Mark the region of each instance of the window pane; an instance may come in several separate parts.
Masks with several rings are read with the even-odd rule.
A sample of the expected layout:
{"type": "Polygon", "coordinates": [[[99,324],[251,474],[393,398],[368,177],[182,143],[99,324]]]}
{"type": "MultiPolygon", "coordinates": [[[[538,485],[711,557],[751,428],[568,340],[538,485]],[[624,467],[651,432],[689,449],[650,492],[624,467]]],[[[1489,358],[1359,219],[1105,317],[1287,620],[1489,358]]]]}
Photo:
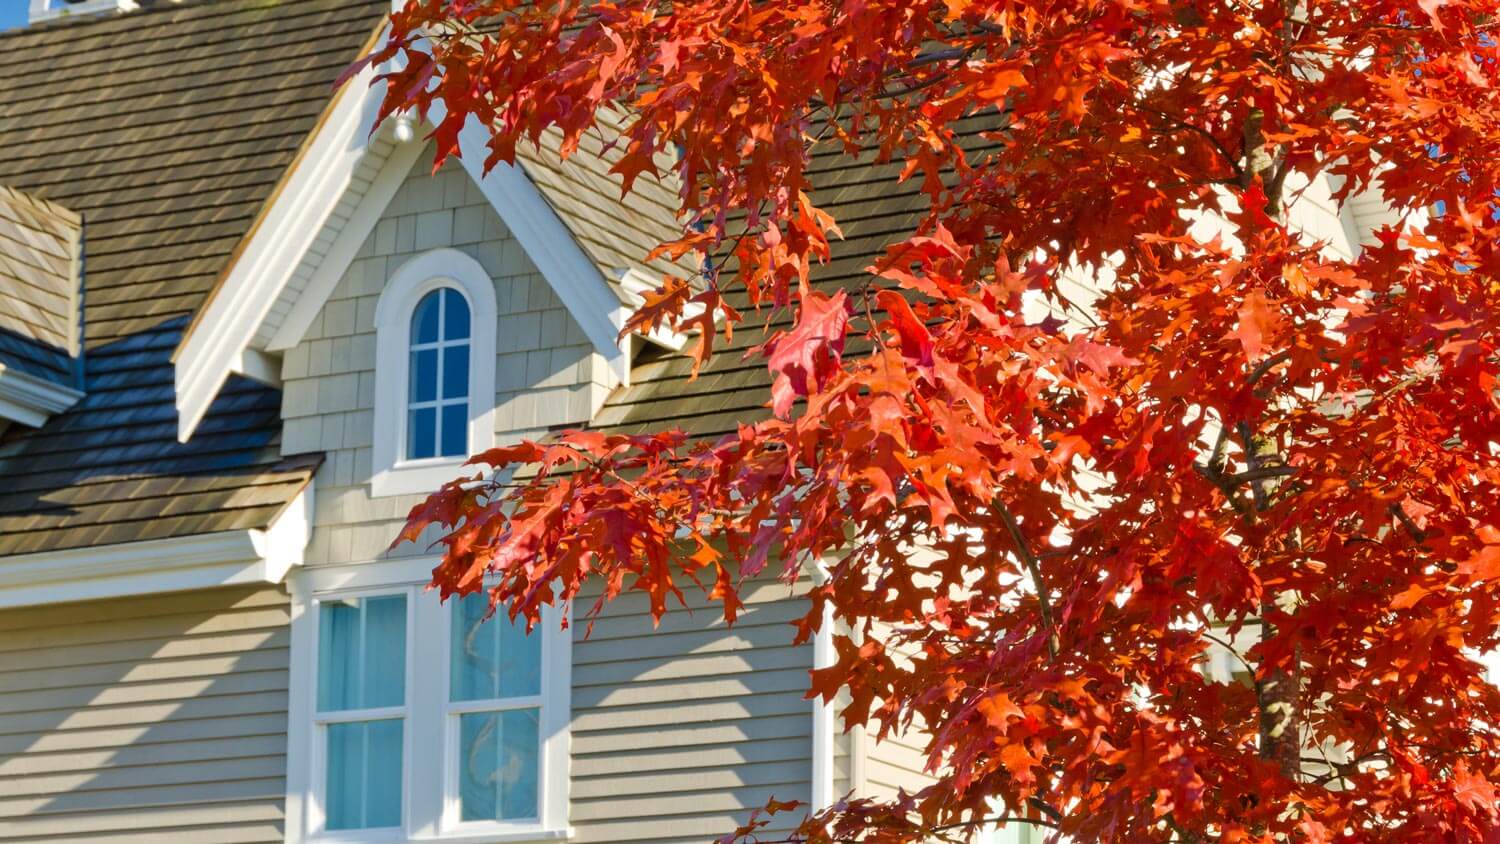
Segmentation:
{"type": "Polygon", "coordinates": [[[436,407],[426,407],[410,410],[408,416],[407,449],[406,455],[408,459],[421,459],[435,456],[436,436],[436,407]]]}
{"type": "Polygon", "coordinates": [[[402,720],[377,721],[332,724],[327,727],[326,827],[330,830],[359,829],[399,826],[401,822],[402,780],[402,720]]]}
{"type": "Polygon", "coordinates": [[[440,299],[441,290],[434,290],[423,297],[419,302],[413,313],[411,332],[412,336],[412,343],[433,343],[439,339],[440,299]]]}
{"type": "Polygon", "coordinates": [[[438,349],[425,349],[412,352],[410,356],[409,389],[408,394],[410,402],[423,402],[435,400],[437,396],[438,374],[438,349]]]}
{"type": "Polygon", "coordinates": [[[443,350],[442,399],[464,398],[468,396],[469,380],[469,358],[470,346],[466,343],[445,347],[443,350]]]}
{"type": "Polygon", "coordinates": [[[467,414],[468,408],[466,403],[445,405],[442,409],[442,432],[441,455],[446,456],[467,455],[467,414]]]}
{"type": "Polygon", "coordinates": [[[460,715],[460,778],[461,821],[534,819],[538,817],[539,747],[539,709],[532,708],[490,713],[475,713],[460,715]]]}
{"type": "Polygon", "coordinates": [[[444,290],[445,322],[444,339],[452,340],[457,339],[464,339],[470,337],[470,316],[467,303],[463,296],[457,291],[450,288],[444,290]]]}
{"type": "Polygon", "coordinates": [[[320,602],[320,623],[318,669],[318,710],[324,712],[399,706],[404,702],[406,596],[401,594],[359,599],[320,602]]]}
{"type": "Polygon", "coordinates": [[[526,635],[524,619],[514,623],[502,612],[485,621],[489,598],[484,592],[457,599],[454,604],[450,656],[450,699],[454,701],[484,700],[540,694],[541,631],[526,635]]]}

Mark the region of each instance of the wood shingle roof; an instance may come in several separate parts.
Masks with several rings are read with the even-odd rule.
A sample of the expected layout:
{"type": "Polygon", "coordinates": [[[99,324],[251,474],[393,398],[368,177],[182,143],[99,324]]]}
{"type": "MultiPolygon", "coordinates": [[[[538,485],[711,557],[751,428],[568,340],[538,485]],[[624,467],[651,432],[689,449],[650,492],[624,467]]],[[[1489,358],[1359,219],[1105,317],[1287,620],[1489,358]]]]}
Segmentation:
{"type": "Polygon", "coordinates": [[[232,378],[189,443],[177,443],[171,353],[192,314],[198,309],[330,101],[332,82],[370,40],[388,5],[385,0],[191,0],[140,12],[51,22],[0,36],[0,183],[75,211],[86,225],[84,288],[84,400],[35,431],[13,426],[0,441],[0,471],[8,480],[0,496],[0,556],[268,526],[312,476],[318,458],[279,456],[279,391],[242,379],[232,378]]]}

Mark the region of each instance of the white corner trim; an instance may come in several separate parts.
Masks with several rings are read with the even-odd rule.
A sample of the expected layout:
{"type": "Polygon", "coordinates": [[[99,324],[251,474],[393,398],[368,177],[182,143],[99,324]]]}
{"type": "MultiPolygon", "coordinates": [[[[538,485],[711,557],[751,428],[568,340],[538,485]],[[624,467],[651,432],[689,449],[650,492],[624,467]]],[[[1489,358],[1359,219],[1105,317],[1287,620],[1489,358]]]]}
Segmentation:
{"type": "Polygon", "coordinates": [[[0,609],[84,600],[125,597],[238,584],[280,583],[293,566],[300,565],[311,533],[312,483],[310,483],[267,530],[243,530],[17,555],[0,559],[0,609]]]}
{"type": "Polygon", "coordinates": [[[28,426],[39,427],[51,416],[70,407],[82,398],[84,394],[78,390],[58,384],[0,363],[0,416],[28,426]]]}
{"type": "Polygon", "coordinates": [[[276,300],[281,288],[316,237],[324,221],[340,201],[365,151],[384,91],[384,83],[371,84],[377,69],[370,65],[344,85],[285,182],[248,237],[201,316],[180,345],[174,362],[179,441],[188,440],[232,370],[243,362],[241,355],[276,300]]]}
{"type": "Polygon", "coordinates": [[[378,222],[420,156],[423,146],[419,143],[400,143],[390,154],[375,180],[367,191],[308,281],[267,346],[268,351],[282,351],[290,349],[299,343],[378,222]]]}
{"type": "Polygon", "coordinates": [[[371,491],[373,497],[407,494],[428,494],[460,475],[465,457],[434,458],[415,461],[401,460],[405,433],[411,314],[423,295],[443,287],[456,289],[467,300],[471,313],[468,440],[470,455],[482,452],[494,446],[496,336],[498,309],[493,281],[475,258],[452,248],[439,248],[412,257],[391,275],[375,307],[376,355],[371,491]]]}
{"type": "MultiPolygon", "coordinates": [[[[628,382],[630,361],[619,336],[628,312],[597,267],[582,250],[573,235],[520,167],[499,163],[486,174],[483,168],[488,155],[489,131],[472,116],[459,134],[460,162],[601,355],[623,384],[628,382]]],[[[430,123],[439,125],[446,114],[442,102],[432,105],[430,123]]]]}
{"type": "MultiPolygon", "coordinates": [[[[815,812],[833,805],[838,796],[835,792],[835,757],[834,739],[836,726],[833,701],[826,702],[819,696],[812,700],[811,768],[811,810],[815,812]]],[[[813,639],[813,669],[825,669],[835,664],[836,656],[833,641],[834,618],[831,605],[825,605],[820,627],[813,639]]],[[[814,571],[814,577],[819,584],[825,583],[829,577],[826,568],[820,563],[814,571]]]]}

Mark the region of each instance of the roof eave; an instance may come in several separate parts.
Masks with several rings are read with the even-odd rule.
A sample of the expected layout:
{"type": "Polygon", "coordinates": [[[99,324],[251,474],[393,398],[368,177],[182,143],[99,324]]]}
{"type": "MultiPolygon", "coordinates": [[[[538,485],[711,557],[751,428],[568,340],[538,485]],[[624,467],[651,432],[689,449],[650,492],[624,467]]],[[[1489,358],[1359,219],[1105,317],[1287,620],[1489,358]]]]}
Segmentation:
{"type": "Polygon", "coordinates": [[[68,409],[78,402],[84,394],[79,390],[0,364],[0,417],[32,427],[40,427],[50,417],[68,409]]]}

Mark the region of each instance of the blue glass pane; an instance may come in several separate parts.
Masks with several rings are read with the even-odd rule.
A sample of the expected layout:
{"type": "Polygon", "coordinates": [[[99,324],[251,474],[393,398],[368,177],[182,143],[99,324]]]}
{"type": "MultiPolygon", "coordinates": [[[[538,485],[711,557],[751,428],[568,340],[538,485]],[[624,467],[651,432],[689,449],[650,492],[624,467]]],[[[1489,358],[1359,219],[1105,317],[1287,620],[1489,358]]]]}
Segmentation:
{"type": "Polygon", "coordinates": [[[444,340],[467,339],[470,335],[470,314],[467,302],[459,292],[450,288],[444,290],[444,303],[445,315],[444,340]]]}
{"type": "Polygon", "coordinates": [[[404,694],[406,642],[406,598],[403,594],[365,599],[365,686],[362,703],[365,708],[400,706],[405,702],[404,694]]]}
{"type": "Polygon", "coordinates": [[[407,459],[431,458],[435,456],[436,436],[436,409],[431,407],[409,410],[407,445],[407,459]]]}
{"type": "Polygon", "coordinates": [[[330,830],[363,829],[400,826],[401,821],[402,779],[402,723],[399,719],[378,721],[332,724],[327,727],[326,827],[330,830]]]}
{"type": "Polygon", "coordinates": [[[447,405],[442,407],[442,433],[441,452],[442,456],[462,456],[467,454],[467,402],[447,405]]]}
{"type": "Polygon", "coordinates": [[[481,593],[462,598],[454,604],[450,656],[450,698],[454,701],[483,700],[540,694],[540,630],[528,636],[524,621],[513,622],[502,612],[487,621],[488,595],[481,593]]]}
{"type": "Polygon", "coordinates": [[[446,399],[463,398],[468,397],[469,377],[469,358],[470,348],[468,343],[450,346],[443,349],[442,397],[446,399]]]}
{"type": "Polygon", "coordinates": [[[409,393],[409,401],[416,402],[432,401],[436,398],[438,379],[438,349],[428,349],[410,352],[409,393]]]}
{"type": "Polygon", "coordinates": [[[474,713],[460,716],[460,779],[461,821],[491,820],[502,821],[533,819],[538,818],[539,745],[539,711],[535,709],[520,709],[494,713],[474,713]]]}
{"type": "Polygon", "coordinates": [[[440,306],[440,297],[443,290],[435,290],[425,295],[419,302],[413,313],[412,322],[412,342],[415,344],[436,342],[439,338],[440,306]]]}
{"type": "Polygon", "coordinates": [[[406,597],[402,594],[361,599],[349,599],[322,602],[319,606],[318,709],[323,712],[352,710],[401,705],[404,701],[406,597]]]}

